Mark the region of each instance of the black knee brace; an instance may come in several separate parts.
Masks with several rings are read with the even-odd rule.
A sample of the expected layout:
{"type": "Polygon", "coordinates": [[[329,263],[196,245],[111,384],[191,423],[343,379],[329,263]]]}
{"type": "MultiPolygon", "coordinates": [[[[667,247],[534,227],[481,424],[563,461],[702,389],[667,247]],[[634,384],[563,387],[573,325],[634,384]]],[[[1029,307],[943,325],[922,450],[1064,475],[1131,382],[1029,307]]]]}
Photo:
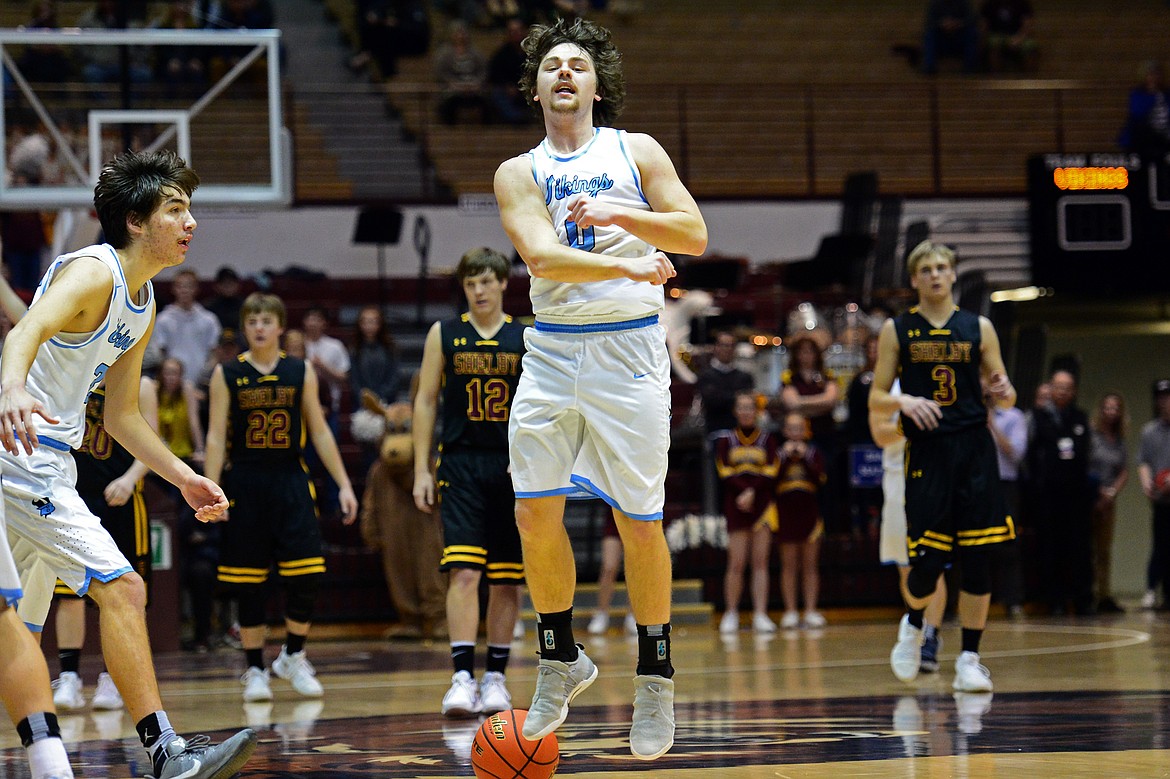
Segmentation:
{"type": "Polygon", "coordinates": [[[914,560],[907,579],[907,589],[911,596],[917,599],[925,598],[931,595],[936,589],[939,576],[944,572],[947,562],[945,556],[941,554],[927,554],[914,560]]]}
{"type": "Polygon", "coordinates": [[[989,553],[983,549],[964,548],[961,555],[960,589],[964,592],[978,596],[990,594],[992,587],[992,579],[989,553]]]}
{"type": "Polygon", "coordinates": [[[266,623],[266,614],[267,592],[264,584],[237,584],[232,587],[230,591],[232,597],[236,598],[238,605],[238,615],[240,626],[244,628],[259,627],[266,623]]]}
{"type": "Polygon", "coordinates": [[[285,614],[288,619],[295,622],[307,623],[312,621],[320,580],[320,574],[309,574],[300,576],[286,577],[283,582],[286,590],[286,605],[285,614]]]}

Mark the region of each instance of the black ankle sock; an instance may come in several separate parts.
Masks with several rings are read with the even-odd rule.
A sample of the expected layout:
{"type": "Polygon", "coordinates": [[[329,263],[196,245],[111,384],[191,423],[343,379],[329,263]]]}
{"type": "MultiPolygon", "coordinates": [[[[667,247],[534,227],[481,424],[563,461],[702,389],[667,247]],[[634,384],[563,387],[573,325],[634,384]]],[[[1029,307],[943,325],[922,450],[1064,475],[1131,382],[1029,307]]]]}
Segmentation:
{"type": "Polygon", "coordinates": [[[982,629],[976,629],[962,628],[961,633],[962,651],[966,651],[978,653],[983,631],[982,629]]]}
{"type": "Polygon", "coordinates": [[[23,747],[27,748],[35,742],[48,738],[60,738],[60,731],[56,715],[51,712],[37,712],[30,715],[19,722],[16,727],[17,731],[22,743],[23,747]]]}
{"type": "Polygon", "coordinates": [[[250,667],[254,667],[264,670],[263,648],[258,648],[256,649],[245,649],[244,651],[247,665],[250,667]]]}
{"type": "Polygon", "coordinates": [[[58,655],[59,659],[60,669],[62,673],[69,672],[78,673],[80,664],[81,652],[79,647],[74,649],[59,649],[58,655]]]}
{"type": "Polygon", "coordinates": [[[451,646],[451,657],[454,669],[457,674],[460,671],[467,671],[470,675],[474,676],[474,655],[475,645],[464,643],[457,644],[453,643],[451,646]]]}
{"type": "Polygon", "coordinates": [[[143,745],[150,754],[155,775],[160,776],[167,757],[166,748],[177,736],[164,711],[157,711],[139,721],[135,726],[143,745]]]}
{"type": "Polygon", "coordinates": [[[565,662],[575,662],[578,657],[578,649],[574,639],[572,628],[572,608],[565,611],[553,613],[539,613],[537,634],[541,659],[565,662]]]}
{"type": "Polygon", "coordinates": [[[908,621],[911,626],[917,629],[922,629],[924,622],[924,609],[909,609],[907,612],[908,621]]]}
{"type": "Polygon", "coordinates": [[[638,625],[638,663],[636,671],[637,675],[658,675],[669,679],[673,676],[674,670],[671,664],[670,651],[670,622],[660,625],[638,625]]]}
{"type": "Polygon", "coordinates": [[[291,655],[303,651],[307,639],[307,635],[298,635],[290,632],[286,635],[285,646],[286,654],[291,655]]]}
{"type": "Polygon", "coordinates": [[[506,668],[510,658],[510,645],[493,645],[489,644],[487,653],[486,664],[486,672],[505,673],[506,668]]]}

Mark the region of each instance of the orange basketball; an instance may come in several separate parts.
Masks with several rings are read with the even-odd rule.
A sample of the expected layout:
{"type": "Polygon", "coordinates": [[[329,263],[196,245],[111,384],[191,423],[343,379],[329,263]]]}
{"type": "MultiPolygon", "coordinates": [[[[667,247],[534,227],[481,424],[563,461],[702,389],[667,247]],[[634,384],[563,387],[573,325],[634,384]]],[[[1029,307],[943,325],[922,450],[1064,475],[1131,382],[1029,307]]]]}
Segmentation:
{"type": "Polygon", "coordinates": [[[471,750],[471,762],[475,775],[481,779],[546,779],[554,774],[559,763],[559,750],[556,734],[550,734],[537,741],[531,741],[522,737],[521,730],[527,714],[527,710],[508,710],[494,714],[484,721],[476,735],[471,750]]]}

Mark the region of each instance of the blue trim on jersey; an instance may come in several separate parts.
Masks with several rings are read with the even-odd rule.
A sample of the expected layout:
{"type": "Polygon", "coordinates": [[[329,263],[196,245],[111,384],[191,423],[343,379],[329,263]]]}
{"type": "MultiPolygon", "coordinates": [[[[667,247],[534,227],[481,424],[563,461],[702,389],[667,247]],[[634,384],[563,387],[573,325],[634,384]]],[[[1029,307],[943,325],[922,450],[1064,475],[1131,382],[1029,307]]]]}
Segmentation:
{"type": "Polygon", "coordinates": [[[602,500],[613,508],[620,511],[631,519],[643,521],[653,521],[662,520],[663,516],[662,509],[652,514],[632,514],[626,511],[618,504],[616,500],[602,491],[586,478],[574,474],[570,476],[570,481],[582,489],[586,490],[602,500]]]}
{"type": "Polygon", "coordinates": [[[72,448],[68,444],[53,438],[41,435],[37,435],[38,442],[54,450],[65,452],[70,452],[72,448]]]}
{"type": "Polygon", "coordinates": [[[616,130],[619,147],[629,166],[639,195],[643,202],[649,205],[642,189],[641,180],[637,166],[633,159],[632,154],[628,149],[625,142],[625,133],[616,130]]]}
{"type": "Polygon", "coordinates": [[[535,156],[531,151],[526,153],[529,158],[531,171],[534,182],[540,187],[540,182],[538,177],[536,161],[535,160],[535,156]]]}
{"type": "Polygon", "coordinates": [[[102,574],[87,568],[86,571],[86,578],[81,588],[76,591],[76,595],[80,597],[86,595],[93,579],[97,579],[100,583],[107,583],[124,575],[134,572],[133,567],[127,566],[107,574],[102,574]]]}
{"type": "Polygon", "coordinates": [[[19,588],[14,589],[0,589],[0,597],[3,597],[7,604],[7,605],[15,608],[23,596],[23,591],[19,588]]]}
{"type": "Polygon", "coordinates": [[[536,491],[528,491],[524,492],[518,491],[514,493],[516,498],[532,498],[547,497],[561,495],[572,496],[578,494],[579,490],[574,487],[564,487],[550,490],[536,491]]]}
{"type": "Polygon", "coordinates": [[[49,339],[48,343],[59,348],[70,349],[78,349],[86,346],[101,338],[102,335],[108,330],[109,324],[108,316],[101,329],[95,332],[93,336],[87,341],[77,344],[70,344],[58,340],[55,336],[49,339]]]}
{"type": "Polygon", "coordinates": [[[31,633],[38,634],[43,632],[43,626],[25,622],[24,624],[31,633]]]}
{"type": "Polygon", "coordinates": [[[617,332],[639,329],[656,325],[659,321],[659,316],[655,314],[650,316],[632,320],[590,324],[575,325],[543,322],[537,319],[533,326],[538,331],[556,333],[584,333],[617,332]]]}
{"type": "Polygon", "coordinates": [[[578,151],[570,156],[560,156],[552,152],[549,146],[547,137],[543,140],[541,145],[546,154],[551,158],[559,162],[566,162],[574,160],[586,154],[598,137],[602,128],[594,128],[594,132],[593,136],[587,143],[587,144],[578,151]]]}

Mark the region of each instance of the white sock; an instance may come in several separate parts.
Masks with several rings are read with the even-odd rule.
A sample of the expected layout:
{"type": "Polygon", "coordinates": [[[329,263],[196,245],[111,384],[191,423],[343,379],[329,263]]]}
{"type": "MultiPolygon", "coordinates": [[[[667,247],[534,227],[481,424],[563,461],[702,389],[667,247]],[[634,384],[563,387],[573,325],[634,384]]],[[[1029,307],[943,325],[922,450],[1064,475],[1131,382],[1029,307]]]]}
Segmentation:
{"type": "Polygon", "coordinates": [[[40,739],[27,747],[26,752],[28,757],[31,775],[33,779],[73,779],[73,775],[62,739],[55,737],[40,739]]]}

